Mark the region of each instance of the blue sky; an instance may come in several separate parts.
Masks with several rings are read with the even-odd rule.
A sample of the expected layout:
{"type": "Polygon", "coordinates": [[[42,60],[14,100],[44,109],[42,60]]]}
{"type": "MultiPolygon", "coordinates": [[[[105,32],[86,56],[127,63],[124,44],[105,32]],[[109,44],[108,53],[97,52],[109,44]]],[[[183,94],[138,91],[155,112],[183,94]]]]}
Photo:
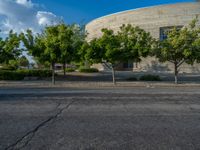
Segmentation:
{"type": "Polygon", "coordinates": [[[36,3],[43,4],[45,8],[45,10],[50,11],[59,16],[63,16],[65,21],[68,23],[74,23],[72,22],[82,23],[82,22],[86,23],[93,19],[112,13],[113,13],[125,10],[155,5],[172,3],[183,2],[190,2],[195,0],[32,0],[32,2],[36,3]]]}

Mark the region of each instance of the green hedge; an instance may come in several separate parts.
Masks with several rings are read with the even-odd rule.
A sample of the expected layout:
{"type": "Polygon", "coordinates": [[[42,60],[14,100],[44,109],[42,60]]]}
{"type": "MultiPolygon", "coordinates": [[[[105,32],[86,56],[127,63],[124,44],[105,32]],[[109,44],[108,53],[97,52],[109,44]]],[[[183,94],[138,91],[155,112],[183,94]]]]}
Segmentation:
{"type": "Polygon", "coordinates": [[[75,70],[76,69],[70,68],[66,68],[66,72],[74,72],[75,70]]]}
{"type": "Polygon", "coordinates": [[[16,67],[9,65],[4,65],[4,66],[0,68],[0,70],[4,70],[11,71],[16,70],[16,67]]]}
{"type": "Polygon", "coordinates": [[[18,70],[16,71],[22,74],[26,77],[51,77],[52,73],[52,71],[50,70],[18,70]]]}
{"type": "Polygon", "coordinates": [[[41,78],[46,77],[51,77],[52,73],[51,70],[20,70],[14,71],[0,70],[0,80],[22,80],[26,77],[37,77],[41,78]]]}
{"type": "Polygon", "coordinates": [[[99,70],[95,68],[81,68],[80,67],[79,72],[86,73],[94,73],[99,72],[99,70]]]}
{"type": "Polygon", "coordinates": [[[128,81],[137,81],[139,80],[135,77],[131,77],[126,79],[128,81]]]}
{"type": "Polygon", "coordinates": [[[14,71],[8,71],[0,70],[0,80],[23,80],[24,79],[24,75],[21,73],[14,71]]]}
{"type": "Polygon", "coordinates": [[[149,75],[144,75],[139,78],[140,81],[161,81],[161,78],[157,75],[153,75],[147,74],[149,75]]]}

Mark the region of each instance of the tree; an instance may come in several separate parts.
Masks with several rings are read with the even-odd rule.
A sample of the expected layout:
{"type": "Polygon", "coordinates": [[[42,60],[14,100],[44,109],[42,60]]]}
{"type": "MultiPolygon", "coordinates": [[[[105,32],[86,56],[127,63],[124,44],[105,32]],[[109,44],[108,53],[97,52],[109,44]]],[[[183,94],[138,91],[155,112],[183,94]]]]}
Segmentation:
{"type": "Polygon", "coordinates": [[[33,58],[38,66],[41,67],[50,68],[51,64],[49,62],[48,58],[45,54],[44,52],[45,48],[44,41],[43,42],[44,36],[44,32],[40,34],[33,34],[32,30],[30,30],[28,29],[24,34],[24,32],[20,34],[20,38],[23,43],[24,48],[27,53],[32,56],[33,56],[33,58]]]}
{"type": "Polygon", "coordinates": [[[44,61],[49,61],[51,63],[52,73],[52,83],[55,84],[55,63],[60,61],[61,54],[60,47],[59,32],[57,26],[50,26],[45,28],[44,32],[41,37],[40,46],[41,46],[45,49],[44,50],[41,56],[40,54],[40,59],[42,59],[44,61]]]}
{"type": "MultiPolygon", "coordinates": [[[[53,47],[53,44],[56,48],[56,52],[60,54],[60,56],[57,55],[57,62],[59,62],[63,64],[63,71],[65,76],[65,73],[66,63],[70,63],[72,61],[76,59],[78,59],[77,51],[81,46],[84,40],[84,35],[83,28],[80,26],[75,24],[73,25],[67,25],[62,23],[62,24],[57,25],[49,27],[46,27],[46,28],[42,34],[39,34],[35,36],[34,37],[31,31],[32,30],[27,30],[27,32],[21,34],[21,38],[27,50],[37,59],[43,62],[44,64],[44,59],[41,59],[36,55],[44,52],[41,48],[43,42],[43,47],[42,49],[46,49],[46,46],[50,46],[53,47]],[[43,38],[50,39],[50,37],[52,41],[44,40],[41,42],[41,39],[45,39],[43,38]],[[47,29],[49,33],[50,31],[47,38],[47,29]],[[39,44],[40,48],[39,46],[34,46],[39,44]],[[54,36],[50,36],[50,34],[52,35],[54,36]]],[[[42,58],[46,58],[46,54],[44,57],[44,54],[42,58]]],[[[48,59],[50,59],[53,57],[51,56],[52,57],[48,59]]]]}
{"type": "Polygon", "coordinates": [[[102,48],[100,44],[100,39],[93,39],[93,40],[88,43],[89,44],[85,43],[82,48],[83,52],[82,54],[86,53],[85,54],[85,59],[91,63],[103,63],[104,61],[105,49],[102,48]]]}
{"type": "Polygon", "coordinates": [[[65,71],[66,63],[70,63],[71,61],[75,59],[76,51],[77,49],[81,47],[83,38],[79,36],[81,35],[81,34],[79,26],[71,25],[60,24],[58,25],[46,27],[42,33],[34,36],[31,31],[32,30],[27,30],[27,32],[21,34],[21,38],[24,44],[24,45],[29,52],[37,61],[38,62],[43,62],[41,63],[46,64],[50,63],[51,64],[52,72],[52,83],[55,83],[55,63],[62,63],[63,65],[64,74],[65,76],[65,71]]]}
{"type": "Polygon", "coordinates": [[[17,60],[20,55],[21,55],[22,51],[22,49],[20,47],[20,39],[17,33],[15,33],[11,30],[9,33],[8,37],[4,40],[0,39],[0,63],[9,64],[9,61],[13,60],[17,60]]]}
{"type": "MultiPolygon", "coordinates": [[[[200,63],[200,27],[198,27],[200,26],[196,27],[196,31],[198,34],[198,35],[195,40],[192,46],[193,48],[193,56],[192,54],[193,58],[193,62],[195,62],[200,63]]],[[[195,26],[197,25],[194,23],[192,23],[196,25],[195,26]]]]}
{"type": "Polygon", "coordinates": [[[34,36],[30,30],[27,30],[26,34],[22,33],[21,36],[21,38],[23,42],[25,47],[29,50],[29,54],[30,54],[38,61],[44,64],[49,63],[51,64],[52,72],[52,83],[55,84],[55,63],[60,61],[61,54],[60,47],[59,34],[58,27],[56,26],[47,26],[41,34],[38,34],[34,36]]]}
{"type": "Polygon", "coordinates": [[[4,62],[4,55],[3,57],[4,53],[4,48],[5,42],[1,37],[0,40],[0,63],[4,62]]]}
{"type": "Polygon", "coordinates": [[[35,37],[32,32],[33,31],[29,29],[25,32],[27,33],[22,33],[20,34],[20,38],[22,41],[24,45],[24,46],[29,53],[34,47],[35,45],[35,37]]]}
{"type": "Polygon", "coordinates": [[[118,33],[120,39],[121,47],[123,50],[125,56],[125,60],[136,62],[136,63],[141,61],[141,57],[147,57],[152,48],[152,43],[154,39],[152,37],[149,32],[147,32],[144,30],[136,26],[136,27],[133,26],[129,24],[127,25],[123,25],[120,27],[120,31],[118,33]]]}
{"type": "Polygon", "coordinates": [[[27,58],[25,56],[21,56],[18,60],[19,67],[20,66],[24,67],[28,67],[29,66],[29,62],[27,58]]]}
{"type": "Polygon", "coordinates": [[[87,43],[86,38],[86,34],[85,27],[84,25],[80,25],[74,24],[71,26],[74,34],[73,35],[72,39],[73,43],[72,42],[73,51],[74,61],[79,62],[81,61],[82,54],[80,53],[83,45],[87,43]]]}
{"type": "Polygon", "coordinates": [[[7,66],[7,67],[12,69],[13,70],[17,70],[15,69],[19,68],[19,64],[18,60],[9,60],[9,63],[5,65],[7,66]]]}
{"type": "Polygon", "coordinates": [[[73,58],[73,42],[72,38],[74,33],[73,32],[72,27],[64,24],[61,24],[57,26],[59,34],[58,32],[58,35],[59,45],[61,53],[61,55],[60,60],[63,65],[63,70],[65,76],[66,73],[66,64],[67,62],[71,62],[71,61],[73,58]]]}
{"type": "Polygon", "coordinates": [[[113,83],[116,84],[115,75],[115,68],[118,63],[119,65],[119,62],[124,60],[124,54],[121,50],[120,45],[120,41],[118,36],[114,34],[114,31],[112,30],[106,29],[102,29],[103,35],[103,36],[98,39],[95,39],[90,42],[90,46],[87,52],[86,57],[90,62],[95,63],[101,63],[110,64],[110,66],[112,70],[113,83]]]}
{"type": "Polygon", "coordinates": [[[61,55],[60,57],[60,61],[63,65],[63,71],[65,76],[66,68],[66,63],[70,63],[73,61],[80,61],[80,59],[78,54],[79,48],[80,50],[83,43],[84,43],[85,37],[85,33],[84,26],[82,26],[75,24],[71,25],[62,24],[58,25],[57,24],[58,32],[59,32],[58,37],[59,42],[60,46],[61,55]]]}
{"type": "Polygon", "coordinates": [[[167,39],[166,39],[162,41],[157,41],[157,47],[154,51],[154,55],[158,58],[160,62],[164,62],[168,61],[172,63],[173,63],[174,67],[175,85],[176,84],[178,83],[178,75],[180,66],[184,63],[193,64],[196,58],[195,53],[196,50],[193,45],[199,35],[199,30],[197,30],[196,25],[197,20],[195,18],[190,24],[190,25],[181,29],[179,29],[175,27],[170,31],[167,34],[167,39]]]}
{"type": "MultiPolygon", "coordinates": [[[[80,61],[81,65],[85,65],[83,66],[88,67],[88,63],[89,61],[87,61],[88,57],[89,58],[86,54],[87,54],[88,50],[90,50],[90,44],[86,41],[84,41],[80,48],[79,50],[78,48],[79,63],[80,61]]],[[[90,63],[91,62],[92,62],[91,60],[90,63]]]]}
{"type": "Polygon", "coordinates": [[[87,49],[86,58],[93,63],[101,63],[110,64],[112,71],[113,81],[114,85],[116,83],[115,78],[115,68],[118,64],[129,60],[137,62],[141,61],[141,57],[146,57],[151,49],[152,46],[151,46],[153,39],[150,35],[150,33],[148,33],[138,27],[134,27],[131,25],[123,25],[119,28],[121,29],[116,33],[115,34],[113,30],[104,29],[102,30],[103,34],[99,39],[95,39],[90,42],[88,47],[87,43],[83,46],[83,50],[81,51],[85,52],[86,50],[84,49],[87,49]]]}
{"type": "Polygon", "coordinates": [[[200,63],[200,37],[195,41],[193,46],[195,46],[196,52],[195,50],[194,58],[197,63],[200,63]]]}

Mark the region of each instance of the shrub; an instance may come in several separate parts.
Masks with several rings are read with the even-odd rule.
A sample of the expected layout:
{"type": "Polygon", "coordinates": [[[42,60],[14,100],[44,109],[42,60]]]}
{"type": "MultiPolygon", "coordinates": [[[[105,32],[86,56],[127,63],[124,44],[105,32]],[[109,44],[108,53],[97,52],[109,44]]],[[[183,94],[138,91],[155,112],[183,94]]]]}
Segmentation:
{"type": "MultiPolygon", "coordinates": [[[[52,70],[39,70],[39,77],[51,77],[52,75],[52,70]]],[[[56,72],[55,75],[57,75],[56,72]]]]}
{"type": "Polygon", "coordinates": [[[66,68],[66,72],[74,72],[75,70],[76,69],[70,68],[66,68]]]}
{"type": "Polygon", "coordinates": [[[51,77],[52,73],[51,70],[22,70],[12,71],[4,70],[0,70],[0,80],[23,80],[25,76],[26,77],[38,77],[40,78],[51,77]]]}
{"type": "Polygon", "coordinates": [[[16,70],[16,67],[14,66],[8,65],[4,65],[4,66],[0,68],[0,70],[4,70],[11,71],[16,70]]]}
{"type": "Polygon", "coordinates": [[[95,68],[81,68],[80,67],[79,72],[86,73],[94,73],[99,72],[99,70],[95,68]]]}
{"type": "Polygon", "coordinates": [[[24,75],[21,73],[14,71],[1,70],[0,73],[0,80],[23,80],[24,79],[24,75]]]}
{"type": "Polygon", "coordinates": [[[139,78],[140,81],[161,81],[160,77],[157,75],[152,75],[148,74],[150,75],[144,75],[139,78]]]}
{"type": "Polygon", "coordinates": [[[26,77],[42,77],[40,78],[45,77],[51,77],[52,73],[52,71],[50,70],[18,70],[17,72],[21,73],[22,74],[26,77]]]}
{"type": "Polygon", "coordinates": [[[139,80],[135,77],[131,77],[126,79],[128,81],[137,81],[139,80]]]}

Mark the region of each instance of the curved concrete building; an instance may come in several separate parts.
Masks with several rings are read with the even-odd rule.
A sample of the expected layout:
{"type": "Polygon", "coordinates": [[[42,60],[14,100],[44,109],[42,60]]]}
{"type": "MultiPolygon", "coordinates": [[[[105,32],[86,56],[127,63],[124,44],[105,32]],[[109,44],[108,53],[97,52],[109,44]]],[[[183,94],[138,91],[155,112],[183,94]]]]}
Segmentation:
{"type": "MultiPolygon", "coordinates": [[[[182,27],[189,24],[196,16],[200,16],[200,3],[191,2],[187,3],[180,3],[167,5],[163,5],[144,8],[135,9],[121,12],[105,16],[92,21],[86,25],[86,29],[88,33],[87,39],[89,40],[100,37],[102,34],[100,29],[105,28],[113,29],[114,31],[118,31],[119,27],[123,24],[131,24],[135,26],[138,26],[148,32],[150,32],[153,37],[158,39],[162,39],[166,38],[165,31],[171,28],[176,27],[182,27]]],[[[130,64],[133,62],[123,64],[118,68],[124,70],[129,70],[133,68],[138,70],[149,71],[173,71],[173,66],[169,63],[164,64],[160,64],[155,58],[144,58],[142,62],[138,65],[130,64]]],[[[200,72],[200,65],[189,66],[184,63],[181,70],[183,72],[200,72]]],[[[102,70],[104,67],[100,65],[97,67],[102,70]]]]}

